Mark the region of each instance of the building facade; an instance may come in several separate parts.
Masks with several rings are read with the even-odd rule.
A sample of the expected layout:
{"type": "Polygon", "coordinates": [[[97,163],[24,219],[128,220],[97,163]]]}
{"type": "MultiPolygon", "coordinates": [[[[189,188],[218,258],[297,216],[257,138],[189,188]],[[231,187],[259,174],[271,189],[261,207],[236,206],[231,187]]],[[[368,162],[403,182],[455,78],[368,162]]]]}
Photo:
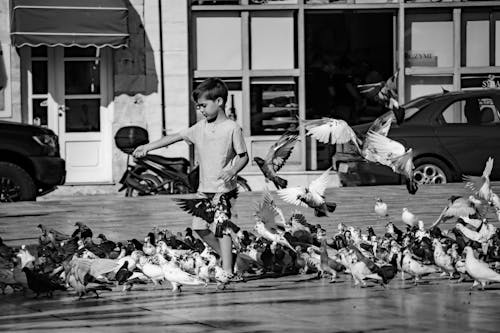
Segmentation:
{"type": "MultiPolygon", "coordinates": [[[[67,163],[67,184],[115,184],[125,169],[126,156],[114,146],[114,134],[121,126],[138,125],[147,128],[151,140],[177,132],[199,119],[190,100],[190,92],[202,79],[215,76],[226,80],[230,91],[226,112],[233,113],[244,132],[251,158],[265,155],[269,146],[285,131],[298,129],[301,137],[282,173],[294,185],[306,182],[331,165],[332,148],[312,141],[298,126],[298,118],[341,117],[352,123],[366,122],[385,111],[377,105],[372,105],[349,89],[357,85],[385,80],[397,72],[400,103],[430,93],[478,86],[491,74],[497,76],[500,72],[500,1],[423,1],[361,0],[349,1],[307,0],[196,0],[113,0],[47,1],[44,5],[32,0],[13,0],[0,2],[0,38],[3,64],[0,68],[0,120],[29,123],[49,127],[59,135],[61,152],[67,163]]],[[[256,165],[251,163],[241,172],[255,190],[265,185],[256,165]]],[[[182,142],[157,152],[167,156],[194,157],[189,145],[182,142]]]]}

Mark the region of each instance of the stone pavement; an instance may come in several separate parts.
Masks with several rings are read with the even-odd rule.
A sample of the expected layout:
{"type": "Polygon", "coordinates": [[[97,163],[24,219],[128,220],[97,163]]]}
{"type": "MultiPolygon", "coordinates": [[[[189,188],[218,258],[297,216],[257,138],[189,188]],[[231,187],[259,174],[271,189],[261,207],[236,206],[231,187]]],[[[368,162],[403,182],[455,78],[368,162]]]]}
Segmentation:
{"type": "MultiPolygon", "coordinates": [[[[275,332],[357,332],[361,331],[422,332],[460,332],[465,331],[498,332],[500,321],[498,306],[500,284],[489,285],[486,291],[469,291],[471,282],[457,284],[437,275],[425,278],[417,287],[397,276],[385,291],[380,285],[364,288],[354,287],[350,276],[341,274],[337,283],[331,284],[326,280],[318,280],[312,275],[260,279],[232,284],[225,291],[216,291],[215,286],[203,287],[185,287],[181,294],[174,294],[167,289],[153,289],[151,285],[135,286],[132,291],[125,293],[116,288],[111,292],[104,292],[101,299],[87,298],[78,302],[71,292],[56,293],[53,299],[43,298],[36,300],[18,293],[0,296],[0,332],[275,332]]],[[[51,200],[0,205],[0,235],[11,245],[35,243],[38,232],[35,225],[42,223],[66,233],[73,232],[75,222],[82,221],[98,233],[103,233],[113,240],[142,239],[153,226],[166,226],[174,232],[183,231],[192,218],[177,208],[171,196],[126,198],[116,195],[96,195],[92,196],[69,196],[51,200]]],[[[470,195],[461,183],[436,186],[423,186],[415,196],[409,196],[404,186],[355,187],[328,189],[325,198],[338,204],[337,210],[327,218],[315,218],[311,211],[301,208],[310,223],[321,223],[329,233],[333,233],[340,222],[365,228],[373,224],[376,233],[381,233],[386,222],[376,218],[373,212],[374,199],[379,196],[388,203],[390,217],[399,227],[402,207],[407,207],[428,225],[436,219],[450,195],[470,195]]],[[[236,205],[237,213],[236,223],[249,231],[253,226],[253,209],[262,192],[242,193],[236,205]]],[[[284,204],[274,195],[288,217],[295,208],[284,204]]],[[[500,183],[494,183],[494,189],[499,193],[500,183]]]]}

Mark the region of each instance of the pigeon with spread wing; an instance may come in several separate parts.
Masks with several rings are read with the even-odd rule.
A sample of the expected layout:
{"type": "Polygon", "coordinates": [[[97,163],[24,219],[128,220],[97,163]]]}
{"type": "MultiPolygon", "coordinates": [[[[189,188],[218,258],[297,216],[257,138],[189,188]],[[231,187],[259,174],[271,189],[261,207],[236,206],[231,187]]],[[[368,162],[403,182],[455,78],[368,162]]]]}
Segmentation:
{"type": "Polygon", "coordinates": [[[361,153],[361,154],[366,160],[384,165],[390,167],[394,172],[405,176],[407,188],[410,194],[415,194],[418,189],[416,181],[414,180],[413,173],[414,166],[413,161],[413,151],[411,148],[407,149],[400,143],[376,132],[369,131],[366,136],[361,153]]]}
{"type": "Polygon", "coordinates": [[[298,135],[286,132],[272,145],[264,159],[258,157],[254,157],[254,160],[257,164],[265,177],[266,181],[272,181],[277,189],[286,188],[287,184],[286,180],[277,176],[276,172],[282,168],[290,156],[295,145],[298,139],[298,135]]]}
{"type": "Polygon", "coordinates": [[[215,214],[216,210],[224,210],[229,219],[231,216],[231,207],[230,198],[237,198],[237,192],[229,192],[235,194],[231,196],[229,193],[218,193],[211,199],[205,196],[204,197],[185,199],[187,198],[178,198],[173,200],[176,201],[180,208],[192,215],[200,218],[204,220],[209,223],[213,223],[215,218],[215,214]]]}
{"type": "Polygon", "coordinates": [[[352,142],[359,151],[360,140],[357,136],[353,129],[343,120],[323,117],[322,119],[304,120],[301,119],[301,123],[304,127],[308,135],[322,143],[329,144],[344,144],[350,142],[352,142]]]}
{"type": "Polygon", "coordinates": [[[389,103],[390,98],[397,99],[398,95],[397,87],[398,71],[385,81],[374,83],[359,85],[357,87],[361,95],[366,98],[374,100],[380,103],[385,105],[389,103]]]}
{"type": "Polygon", "coordinates": [[[295,250],[284,236],[282,232],[279,232],[276,225],[275,220],[278,215],[276,211],[269,204],[265,199],[263,202],[258,204],[256,213],[255,214],[256,225],[255,225],[254,229],[260,237],[264,238],[268,240],[289,248],[295,252],[295,250]]]}
{"type": "Polygon", "coordinates": [[[277,192],[281,199],[288,203],[300,206],[313,208],[315,216],[320,217],[328,215],[328,212],[333,212],[336,208],[336,203],[325,201],[324,194],[329,182],[329,173],[332,168],[329,168],[319,177],[311,182],[309,186],[301,186],[279,190],[277,192]]]}
{"type": "Polygon", "coordinates": [[[486,163],[482,176],[474,176],[464,175],[463,180],[467,182],[466,187],[472,190],[474,194],[478,196],[478,197],[487,201],[490,201],[492,192],[490,184],[490,180],[489,178],[491,174],[493,167],[493,163],[494,161],[492,157],[489,157],[486,163]]]}

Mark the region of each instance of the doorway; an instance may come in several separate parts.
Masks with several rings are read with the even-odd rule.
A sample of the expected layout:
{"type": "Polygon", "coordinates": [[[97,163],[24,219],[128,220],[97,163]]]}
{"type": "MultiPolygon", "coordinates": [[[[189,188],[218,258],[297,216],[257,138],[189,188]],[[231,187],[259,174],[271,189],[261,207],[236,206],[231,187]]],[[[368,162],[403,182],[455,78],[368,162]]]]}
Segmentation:
{"type": "Polygon", "coordinates": [[[112,181],[111,97],[110,51],[105,48],[99,49],[92,47],[83,48],[75,47],[57,47],[49,48],[43,46],[34,48],[23,47],[21,51],[23,80],[23,101],[29,123],[49,128],[58,135],[61,155],[66,161],[66,184],[108,183],[112,181]]]}
{"type": "MultiPolygon", "coordinates": [[[[331,117],[345,120],[351,125],[372,121],[377,117],[385,112],[383,106],[363,98],[357,90],[357,85],[361,84],[378,82],[388,79],[395,71],[395,64],[396,12],[378,12],[354,11],[321,12],[311,11],[305,15],[306,84],[306,119],[312,119],[324,117],[331,117]]],[[[331,164],[331,157],[335,152],[335,147],[317,143],[317,169],[327,169],[331,164]]]]}

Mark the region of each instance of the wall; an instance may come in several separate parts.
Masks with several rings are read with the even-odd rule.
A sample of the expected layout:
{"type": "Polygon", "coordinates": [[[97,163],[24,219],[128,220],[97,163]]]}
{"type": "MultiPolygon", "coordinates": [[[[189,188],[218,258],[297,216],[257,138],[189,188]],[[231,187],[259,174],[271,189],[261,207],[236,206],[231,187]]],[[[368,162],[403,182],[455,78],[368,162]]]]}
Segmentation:
{"type": "Polygon", "coordinates": [[[0,60],[0,75],[0,94],[3,94],[0,97],[0,120],[5,120],[10,121],[21,122],[21,107],[20,84],[20,59],[18,54],[15,49],[10,46],[10,26],[9,1],[0,1],[0,37],[1,49],[3,56],[0,60]]]}
{"type": "MultiPolygon", "coordinates": [[[[160,30],[158,4],[158,0],[130,0],[129,25],[131,36],[128,48],[114,51],[114,97],[113,136],[120,127],[131,125],[135,125],[147,128],[151,142],[162,136],[161,79],[165,82],[166,134],[173,134],[188,126],[189,122],[188,50],[187,45],[187,3],[183,0],[171,0],[162,2],[162,9],[164,76],[161,78],[160,51],[160,30]]],[[[113,179],[117,181],[125,169],[126,161],[126,156],[114,146],[113,151],[113,179]]],[[[154,153],[170,156],[181,156],[188,157],[188,146],[182,142],[165,149],[160,149],[154,153]]]]}

